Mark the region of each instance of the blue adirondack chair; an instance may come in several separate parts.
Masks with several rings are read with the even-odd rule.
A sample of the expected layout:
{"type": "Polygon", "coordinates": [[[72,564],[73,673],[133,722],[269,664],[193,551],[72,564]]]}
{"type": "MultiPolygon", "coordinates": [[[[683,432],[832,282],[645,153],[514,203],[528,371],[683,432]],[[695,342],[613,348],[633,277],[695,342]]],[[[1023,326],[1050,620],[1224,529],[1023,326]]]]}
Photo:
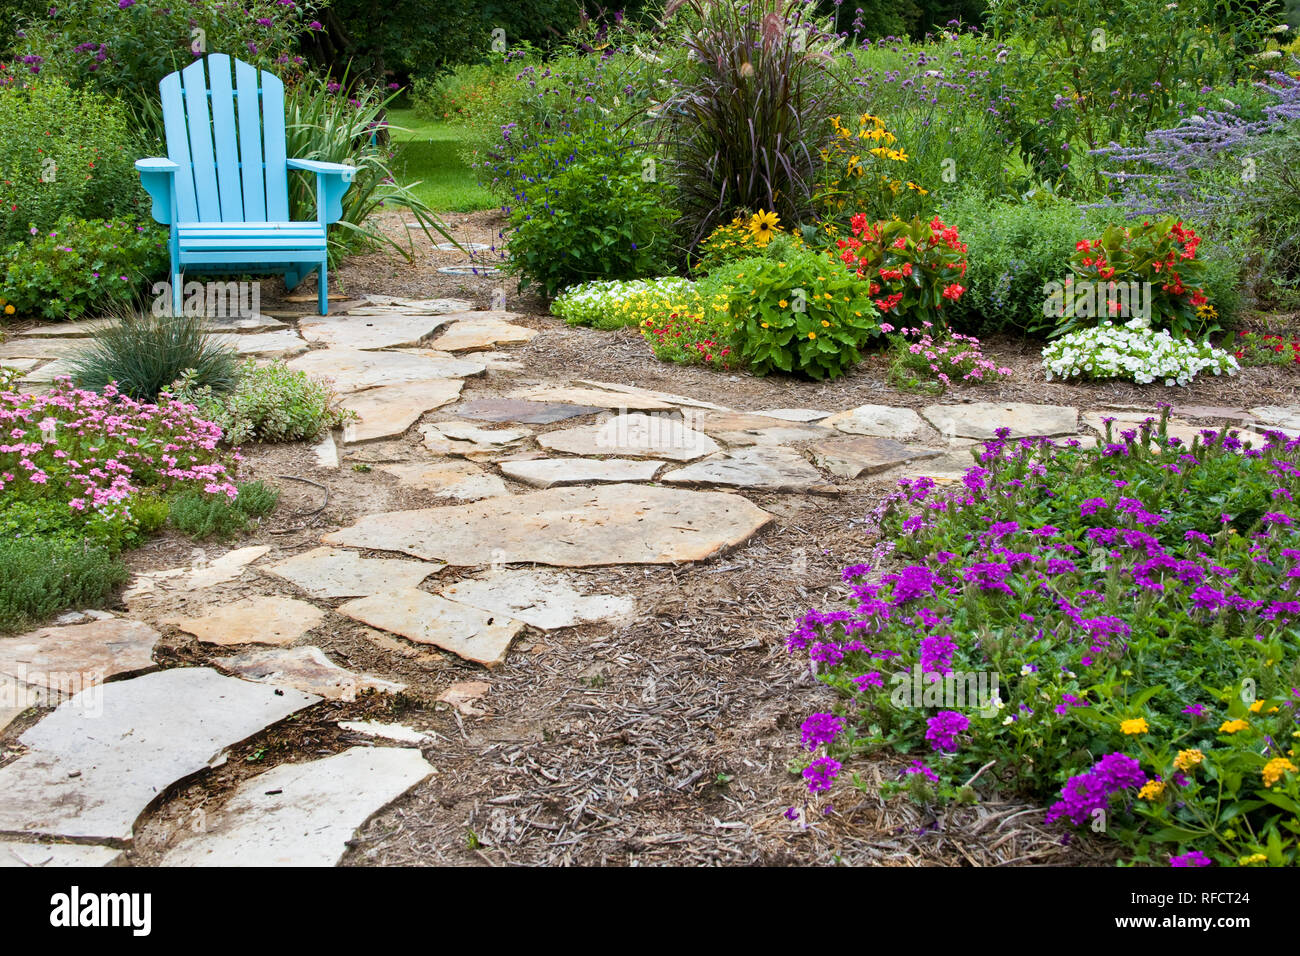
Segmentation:
{"type": "Polygon", "coordinates": [[[224,54],[211,54],[166,77],[159,83],[169,158],[148,158],[135,162],[144,188],[152,198],[152,218],[169,226],[173,314],[181,314],[183,274],[188,267],[199,273],[282,274],[290,290],[314,271],[319,271],[319,311],[328,313],[327,226],[342,216],[341,200],[352,181],[356,169],[340,164],[286,157],[284,86],[279,77],[224,54]],[[316,222],[290,222],[288,176],[290,168],[316,174],[316,222]]]}

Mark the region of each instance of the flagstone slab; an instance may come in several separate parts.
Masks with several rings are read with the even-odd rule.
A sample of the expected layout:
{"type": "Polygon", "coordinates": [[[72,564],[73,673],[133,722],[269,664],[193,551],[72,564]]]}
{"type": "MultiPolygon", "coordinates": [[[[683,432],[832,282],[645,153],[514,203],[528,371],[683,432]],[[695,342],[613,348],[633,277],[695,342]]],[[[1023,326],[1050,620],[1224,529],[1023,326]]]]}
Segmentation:
{"type": "Polygon", "coordinates": [[[19,336],[10,338],[0,343],[0,360],[6,360],[24,358],[34,358],[48,361],[59,358],[67,358],[81,353],[88,345],[87,341],[75,339],[66,340],[54,339],[40,339],[19,336]]]}
{"type": "Polygon", "coordinates": [[[11,703],[22,693],[26,693],[27,687],[9,678],[0,678],[0,690],[4,695],[4,702],[0,704],[0,733],[4,732],[15,720],[32,705],[24,703],[11,703]]]}
{"type": "Polygon", "coordinates": [[[510,645],[526,624],[499,613],[489,612],[418,589],[411,588],[390,590],[346,603],[337,609],[340,613],[373,627],[396,634],[418,643],[432,645],[490,669],[504,661],[510,645]]]}
{"type": "Polygon", "coordinates": [[[1261,406],[1248,409],[1250,413],[1258,423],[1274,429],[1282,429],[1293,435],[1300,432],[1300,406],[1261,406]]]}
{"type": "Polygon", "coordinates": [[[516,399],[490,398],[464,402],[448,410],[459,417],[475,420],[527,424],[547,424],[571,418],[597,414],[603,409],[587,406],[540,402],[516,399]]]}
{"type": "Polygon", "coordinates": [[[115,319],[105,318],[92,318],[79,320],[41,324],[23,331],[23,335],[38,338],[57,338],[61,339],[82,338],[88,338],[107,327],[115,323],[115,319]]]}
{"type": "Polygon", "coordinates": [[[1240,408],[1223,406],[1191,405],[1178,406],[1173,410],[1175,415],[1190,418],[1210,418],[1234,420],[1243,423],[1249,423],[1253,417],[1249,411],[1240,408]]]}
{"type": "Polygon", "coordinates": [[[468,457],[487,457],[499,455],[505,447],[518,443],[534,434],[529,428],[485,428],[466,422],[444,421],[422,425],[419,430],[423,436],[423,444],[426,449],[438,455],[458,455],[468,457]]]}
{"type": "Polygon", "coordinates": [[[431,344],[432,348],[452,352],[488,350],[501,345],[514,345],[526,343],[538,334],[536,330],[505,320],[511,313],[472,313],[450,327],[431,344]]]}
{"type": "Polygon", "coordinates": [[[682,406],[719,411],[730,411],[726,407],[702,400],[677,394],[622,384],[590,380],[580,380],[577,384],[605,391],[637,396],[649,400],[657,400],[677,406],[682,406]]]}
{"type": "Polygon", "coordinates": [[[447,353],[428,351],[367,351],[356,349],[331,347],[313,350],[289,361],[288,367],[330,380],[339,392],[355,392],[371,388],[440,379],[460,378],[481,374],[486,370],[482,364],[459,359],[447,353]]]}
{"type": "Polygon", "coordinates": [[[877,473],[920,459],[936,457],[942,454],[942,450],[905,445],[889,439],[866,436],[854,436],[832,439],[813,445],[811,451],[816,464],[835,475],[850,479],[877,473]]]}
{"type": "Polygon", "coordinates": [[[594,455],[651,457],[679,461],[690,461],[720,451],[720,445],[703,432],[688,427],[676,416],[654,415],[632,412],[607,417],[594,423],[552,431],[538,437],[538,443],[543,447],[568,454],[581,456],[594,455]]]}
{"type": "Polygon", "coordinates": [[[799,408],[781,408],[759,411],[754,413],[766,417],[801,423],[817,423],[829,417],[832,413],[822,410],[799,408]]]}
{"type": "Polygon", "coordinates": [[[153,650],[162,635],[147,623],[121,618],[112,618],[88,623],[42,628],[14,638],[0,638],[0,673],[30,686],[37,686],[69,695],[118,676],[141,672],[154,667],[153,650]]]}
{"type": "Polygon", "coordinates": [[[459,397],[464,382],[459,379],[435,379],[431,380],[375,387],[345,395],[339,402],[339,406],[357,413],[358,419],[345,423],[343,430],[344,443],[372,441],[402,435],[426,412],[453,402],[459,397]]]}
{"type": "Polygon", "coordinates": [[[270,546],[251,546],[228,552],[211,561],[180,568],[175,568],[143,573],[135,577],[123,596],[123,600],[129,605],[134,601],[147,597],[158,598],[165,597],[167,592],[188,592],[213,586],[238,578],[247,566],[270,551],[270,546]]]}
{"type": "Polygon", "coordinates": [[[394,694],[405,689],[405,685],[353,672],[330,661],[320,648],[312,645],[249,651],[214,661],[220,667],[252,682],[288,688],[332,700],[353,700],[357,693],[368,690],[394,694]]]}
{"type": "Polygon", "coordinates": [[[324,599],[357,597],[396,587],[414,587],[442,567],[424,562],[387,558],[365,558],[353,551],[321,546],[259,569],[300,588],[311,596],[324,599]]]}
{"type": "Polygon", "coordinates": [[[484,577],[462,580],[442,589],[440,595],[460,603],[515,619],[542,630],[549,630],[599,622],[610,623],[629,619],[635,614],[636,604],[634,598],[610,594],[583,594],[562,576],[551,572],[509,569],[487,573],[484,577]]]}
{"type": "Polygon", "coordinates": [[[909,408],[868,404],[826,418],[821,424],[845,433],[892,439],[896,441],[913,441],[934,437],[934,432],[915,411],[909,408]]]}
{"type": "Polygon", "coordinates": [[[38,358],[0,358],[0,367],[7,369],[11,369],[21,372],[29,372],[41,364],[46,360],[38,358]]]}
{"type": "Polygon", "coordinates": [[[486,472],[471,462],[458,460],[440,460],[431,462],[416,462],[379,465],[379,470],[392,475],[405,487],[433,492],[436,496],[468,501],[510,494],[500,476],[486,472]]]}
{"type": "Polygon", "coordinates": [[[30,751],[0,770],[0,833],[106,840],[130,840],[136,818],[165,788],[207,767],[225,750],[319,700],[317,696],[226,677],[209,668],[175,668],[94,687],[67,700],[19,738],[30,751]]]}
{"type": "Polygon", "coordinates": [[[370,737],[388,740],[411,746],[420,746],[430,741],[429,734],[401,724],[390,724],[374,721],[340,721],[338,725],[340,729],[370,737]]]}
{"type": "Polygon", "coordinates": [[[318,467],[334,470],[339,468],[340,463],[338,447],[332,431],[326,431],[324,435],[311,449],[315,461],[318,467]]]}
{"type": "Polygon", "coordinates": [[[836,434],[834,429],[819,425],[783,421],[766,416],[736,412],[696,411],[692,410],[684,416],[686,424],[730,446],[781,445],[805,442],[831,437],[836,434]]]}
{"type": "Polygon", "coordinates": [[[281,765],[245,781],[225,804],[208,812],[202,832],[182,828],[179,840],[161,857],[161,867],[223,866],[234,867],[335,866],[346,852],[356,830],[379,811],[432,774],[434,768],[415,750],[403,747],[360,747],[321,759],[281,765]]]}
{"type": "Polygon", "coordinates": [[[499,462],[501,471],[509,477],[539,488],[592,483],[610,483],[650,481],[664,465],[663,461],[613,458],[603,459],[579,458],[550,458],[499,462]]]}
{"type": "Polygon", "coordinates": [[[225,333],[212,335],[212,339],[232,349],[242,356],[247,357],[276,358],[289,358],[306,352],[308,347],[306,342],[292,329],[274,331],[233,334],[225,333]]]}
{"type": "Polygon", "coordinates": [[[1010,428],[1010,438],[1072,435],[1078,432],[1078,410],[1072,407],[1021,403],[976,402],[972,403],[926,406],[921,413],[943,436],[982,439],[994,438],[996,429],[1004,427],[1010,428]]]}
{"type": "Polygon", "coordinates": [[[50,385],[60,378],[74,376],[75,367],[74,362],[69,358],[61,358],[49,362],[30,372],[20,380],[25,385],[50,385]]]}
{"type": "Polygon", "coordinates": [[[775,492],[834,492],[834,487],[828,484],[822,474],[797,452],[780,446],[751,446],[717,454],[665,474],[661,480],[666,484],[725,486],[775,492]]]}
{"type": "Polygon", "coordinates": [[[436,331],[454,320],[453,316],[444,314],[416,315],[397,313],[363,314],[355,310],[349,313],[303,319],[297,324],[306,342],[340,348],[371,350],[417,346],[433,336],[436,331]]]}
{"type": "Polygon", "coordinates": [[[31,868],[96,867],[116,866],[124,860],[123,850],[107,846],[79,844],[21,842],[0,839],[0,868],[9,867],[31,868]]]}
{"type": "Polygon", "coordinates": [[[304,601],[278,596],[255,596],[206,610],[200,615],[184,618],[169,618],[163,621],[197,637],[203,643],[225,646],[247,644],[285,645],[291,643],[320,624],[326,616],[324,611],[304,601]]]}
{"type": "Polygon", "coordinates": [[[641,411],[672,411],[677,407],[673,404],[656,398],[595,388],[547,385],[538,385],[517,389],[509,393],[507,397],[542,402],[585,406],[609,410],[622,409],[641,411]]]}
{"type": "Polygon", "coordinates": [[[352,308],[348,314],[360,314],[362,310],[394,310],[410,315],[434,315],[467,312],[473,308],[473,304],[467,300],[443,298],[427,299],[411,299],[378,294],[367,294],[362,297],[363,305],[352,308]]]}
{"type": "Polygon", "coordinates": [[[596,487],[554,488],[506,498],[489,499],[471,504],[365,516],[352,526],[323,536],[325,544],[409,553],[426,560],[443,560],[455,566],[469,567],[508,563],[531,563],[575,567],[623,564],[664,564],[699,560],[743,542],[772,520],[772,516],[739,495],[616,483],[596,487]]]}

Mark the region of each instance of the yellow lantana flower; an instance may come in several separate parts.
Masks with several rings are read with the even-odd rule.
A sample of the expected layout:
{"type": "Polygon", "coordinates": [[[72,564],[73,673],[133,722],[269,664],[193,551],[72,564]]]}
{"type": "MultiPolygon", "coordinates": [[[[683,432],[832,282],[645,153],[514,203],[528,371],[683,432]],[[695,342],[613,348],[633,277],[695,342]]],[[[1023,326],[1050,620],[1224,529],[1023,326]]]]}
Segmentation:
{"type": "Polygon", "coordinates": [[[1232,734],[1249,728],[1248,722],[1241,719],[1230,720],[1223,722],[1218,730],[1223,733],[1232,734]]]}
{"type": "Polygon", "coordinates": [[[1262,770],[1262,774],[1265,786],[1270,788],[1282,778],[1285,773],[1297,771],[1297,767],[1289,760],[1279,757],[1269,761],[1262,770]]]}
{"type": "Polygon", "coordinates": [[[1149,727],[1147,721],[1143,718],[1126,719],[1120,723],[1121,732],[1127,735],[1141,734],[1149,731],[1149,727]]]}
{"type": "Polygon", "coordinates": [[[1173,762],[1176,769],[1182,771],[1188,771],[1194,768],[1204,761],[1204,753],[1198,749],[1180,750],[1173,762]]]}
{"type": "Polygon", "coordinates": [[[1157,798],[1162,795],[1166,787],[1165,781],[1153,780],[1148,780],[1138,793],[1138,798],[1150,800],[1157,798]]]}

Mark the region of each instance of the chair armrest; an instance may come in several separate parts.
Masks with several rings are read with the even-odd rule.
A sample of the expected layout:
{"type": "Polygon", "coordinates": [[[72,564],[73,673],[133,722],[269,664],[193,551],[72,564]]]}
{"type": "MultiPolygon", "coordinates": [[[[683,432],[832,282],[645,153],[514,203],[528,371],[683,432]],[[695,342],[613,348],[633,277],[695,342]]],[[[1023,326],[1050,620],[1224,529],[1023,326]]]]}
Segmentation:
{"type": "Polygon", "coordinates": [[[341,198],[351,186],[357,168],[342,164],[314,160],[290,158],[286,161],[288,168],[315,173],[317,177],[317,199],[318,221],[325,225],[338,221],[342,215],[341,198]]]}
{"type": "Polygon", "coordinates": [[[180,168],[179,164],[167,158],[146,158],[135,161],[135,168],[140,174],[142,186],[152,198],[151,216],[160,224],[172,224],[174,211],[175,176],[180,168]]]}

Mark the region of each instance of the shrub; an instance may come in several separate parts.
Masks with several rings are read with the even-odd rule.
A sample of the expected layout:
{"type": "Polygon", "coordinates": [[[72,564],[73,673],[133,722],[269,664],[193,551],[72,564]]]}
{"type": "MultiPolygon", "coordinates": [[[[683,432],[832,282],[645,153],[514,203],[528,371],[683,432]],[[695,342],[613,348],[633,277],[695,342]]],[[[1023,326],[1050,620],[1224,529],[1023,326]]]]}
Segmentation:
{"type": "Polygon", "coordinates": [[[314,5],[310,3],[283,3],[278,0],[251,0],[234,8],[221,0],[190,0],[172,5],[122,0],[112,3],[101,0],[63,0],[25,26],[25,42],[18,49],[26,57],[38,57],[34,72],[58,75],[73,83],[88,85],[108,93],[156,99],[159,81],[168,73],[186,66],[203,53],[228,53],[262,68],[281,73],[303,64],[302,58],[291,55],[314,5]]]}
{"type": "Polygon", "coordinates": [[[129,307],[155,279],[168,273],[167,230],[154,224],[134,221],[83,220],[67,217],[59,220],[50,231],[38,234],[28,242],[12,244],[6,252],[7,263],[0,279],[0,290],[19,315],[37,315],[50,320],[62,320],[129,307]]]}
{"type": "Polygon", "coordinates": [[[537,283],[548,297],[563,287],[594,278],[629,279],[665,273],[673,257],[672,211],[668,189],[655,179],[644,177],[641,155],[611,139],[609,132],[596,126],[581,134],[567,134],[548,144],[536,146],[520,157],[517,168],[525,181],[509,207],[509,270],[521,277],[521,289],[537,283]]]}
{"type": "Polygon", "coordinates": [[[1242,367],[1280,366],[1292,367],[1300,363],[1300,339],[1247,331],[1241,331],[1235,343],[1224,343],[1230,346],[1235,344],[1236,348],[1234,355],[1242,367]]]}
{"type": "Polygon", "coordinates": [[[74,381],[91,391],[104,392],[112,384],[124,395],[140,400],[153,400],[189,370],[191,383],[197,387],[207,386],[216,391],[227,391],[234,386],[238,360],[234,349],[209,333],[201,316],[159,316],[147,315],[126,316],[96,332],[91,344],[71,359],[74,381]]]}
{"type": "Polygon", "coordinates": [[[334,404],[335,396],[329,385],[301,371],[289,369],[281,359],[262,366],[251,358],[239,367],[233,390],[225,394],[214,393],[211,385],[197,385],[195,369],[187,369],[168,390],[177,401],[197,406],[198,414],[222,428],[224,442],[237,445],[248,441],[265,442],[286,442],[315,439],[325,430],[341,425],[349,416],[334,404]]]}
{"type": "Polygon", "coordinates": [[[180,493],[171,502],[169,519],[178,530],[194,538],[202,540],[210,537],[229,538],[246,531],[252,521],[272,512],[278,500],[278,491],[259,481],[239,483],[237,496],[233,498],[206,494],[192,490],[180,493]]]}
{"type": "Polygon", "coordinates": [[[28,395],[0,386],[0,419],[6,422],[6,443],[0,445],[0,491],[5,508],[0,515],[0,538],[64,538],[101,545],[111,552],[134,546],[160,526],[167,511],[162,496],[186,488],[209,497],[232,497],[237,493],[232,478],[217,450],[220,429],[196,416],[194,408],[164,399],[157,404],[140,403],[122,395],[110,384],[102,394],[73,388],[64,380],[43,396],[28,395]]]}
{"type": "Polygon", "coordinates": [[[0,632],[18,632],[37,626],[68,608],[94,608],[103,606],[115,590],[130,577],[126,565],[108,549],[62,538],[13,538],[0,536],[0,632]]]}
{"type": "Polygon", "coordinates": [[[1097,238],[1080,240],[1069,264],[1077,285],[1060,293],[1061,317],[1056,334],[1065,333],[1104,317],[1115,318],[1138,316],[1159,328],[1167,328],[1177,336],[1198,335],[1217,330],[1216,314],[1203,288],[1204,263],[1195,256],[1202,237],[1171,217],[1125,227],[1109,226],[1097,238]],[[1098,315],[1097,300],[1103,299],[1108,315],[1098,315]],[[1128,296],[1110,295],[1119,286],[1128,296]],[[1140,298],[1147,304],[1135,307],[1132,298],[1140,298]]]}
{"type": "Polygon", "coordinates": [[[1048,378],[1127,379],[1143,385],[1162,380],[1166,386],[1186,385],[1202,371],[1210,371],[1216,375],[1237,373],[1238,363],[1232,355],[1205,342],[1175,339],[1167,330],[1152,330],[1144,319],[1133,319],[1119,327],[1107,319],[1099,326],[1068,334],[1050,343],[1041,353],[1048,378]]]}
{"type": "Polygon", "coordinates": [[[691,280],[673,276],[653,279],[622,280],[598,280],[569,287],[551,305],[551,312],[571,325],[586,325],[601,329],[614,329],[629,326],[641,326],[643,322],[657,320],[674,312],[686,310],[697,297],[691,280]]]}
{"type": "Polygon", "coordinates": [[[905,150],[898,146],[896,136],[887,129],[883,120],[868,113],[861,113],[854,127],[843,125],[840,115],[829,118],[834,134],[829,146],[821,150],[823,167],[814,199],[822,217],[838,218],[847,210],[863,211],[872,220],[899,215],[900,202],[906,204],[912,194],[919,201],[929,191],[902,175],[909,158],[905,150]]]}
{"type": "Polygon", "coordinates": [[[680,296],[673,297],[667,302],[651,300],[652,314],[641,322],[640,331],[658,359],[679,364],[702,364],[730,370],[743,364],[743,359],[732,350],[733,325],[729,312],[731,289],[716,280],[702,283],[687,283],[680,296]]]}
{"type": "Polygon", "coordinates": [[[707,273],[725,264],[760,255],[769,255],[776,251],[783,252],[791,247],[802,247],[803,241],[799,235],[782,231],[777,214],[761,210],[749,216],[737,216],[730,223],[718,226],[697,248],[699,258],[693,265],[693,271],[707,273]]]}
{"type": "MultiPolygon", "coordinates": [[[[890,335],[890,379],[897,387],[927,392],[942,393],[956,381],[970,383],[997,380],[1010,374],[1012,370],[1001,367],[983,355],[978,338],[953,332],[932,333],[928,328],[901,328],[896,335],[890,335]]],[[[881,328],[891,332],[893,327],[881,328]]]]}
{"type": "Polygon", "coordinates": [[[801,0],[769,0],[749,5],[688,0],[676,5],[694,17],[683,41],[694,71],[658,113],[691,249],[738,210],[770,209],[791,225],[814,220],[813,194],[821,147],[829,143],[829,57],[821,56],[828,38],[809,22],[801,0]]]}
{"type": "Polygon", "coordinates": [[[945,324],[946,304],[960,300],[965,290],[960,282],[967,270],[966,245],[960,241],[957,229],[946,225],[937,217],[927,223],[917,219],[907,222],[896,220],[869,223],[864,213],[852,216],[852,236],[836,240],[840,260],[869,284],[869,294],[883,317],[894,317],[918,327],[941,326],[945,324]]]}
{"type": "Polygon", "coordinates": [[[842,270],[830,257],[810,251],[792,250],[787,262],[765,257],[743,260],[712,273],[709,284],[726,291],[731,326],[729,340],[736,355],[760,376],[777,370],[819,379],[836,377],[862,360],[860,350],[882,331],[865,283],[842,270]]]}
{"type": "Polygon", "coordinates": [[[112,219],[142,210],[145,196],[132,165],[139,154],[121,106],[111,99],[52,80],[0,86],[0,233],[0,245],[30,237],[33,227],[37,234],[49,232],[62,217],[71,216],[88,219],[112,219]]]}
{"type": "Polygon", "coordinates": [[[1086,214],[1070,203],[1053,199],[1023,202],[995,201],[970,190],[944,210],[944,219],[958,224],[969,251],[964,295],[951,306],[950,321],[983,335],[1002,332],[1044,334],[1054,330],[1057,318],[1043,316],[1048,283],[1061,282],[1068,274],[1068,262],[1080,241],[1094,235],[1086,214]]]}
{"type": "Polygon", "coordinates": [[[867,561],[843,571],[852,595],[848,607],[806,614],[786,645],[816,661],[817,677],[844,695],[830,712],[815,714],[802,726],[808,788],[823,793],[858,755],[889,747],[913,757],[895,785],[923,800],[973,799],[980,792],[1016,791],[1052,804],[1047,821],[1099,829],[1125,846],[1134,862],[1175,865],[1202,857],[1221,864],[1294,865],[1297,859],[1296,684],[1296,576],[1300,441],[1267,431],[1265,447],[1247,450],[1229,430],[1205,430],[1190,447],[1166,436],[1167,412],[1087,450],[1046,440],[987,441],[961,483],[944,490],[927,478],[903,481],[872,515],[881,542],[867,561]]]}

